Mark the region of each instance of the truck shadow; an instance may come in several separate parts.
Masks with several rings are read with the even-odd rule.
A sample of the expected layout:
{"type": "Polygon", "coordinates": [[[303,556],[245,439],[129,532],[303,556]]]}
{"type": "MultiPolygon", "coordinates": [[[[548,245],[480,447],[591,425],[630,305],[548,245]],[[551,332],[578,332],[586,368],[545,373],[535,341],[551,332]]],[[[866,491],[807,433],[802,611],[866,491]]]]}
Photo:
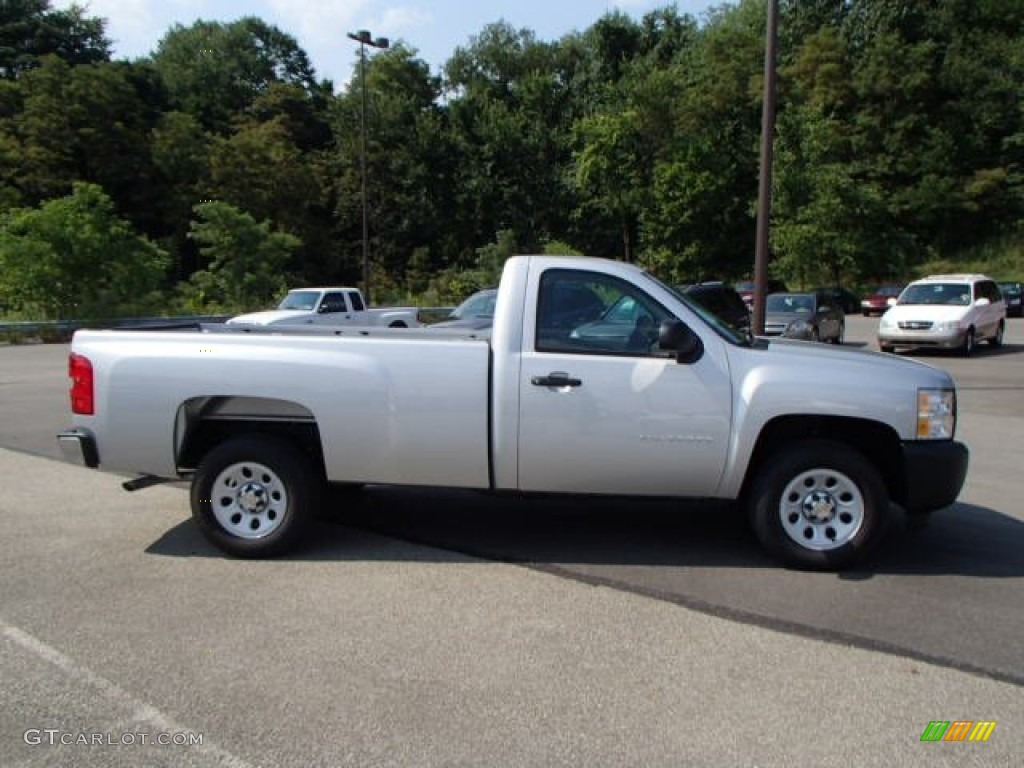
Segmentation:
{"type": "MultiPolygon", "coordinates": [[[[784,569],[766,555],[752,534],[740,509],[725,502],[496,495],[468,491],[372,487],[356,494],[337,494],[327,506],[327,519],[318,522],[308,542],[287,559],[316,561],[394,559],[445,561],[448,553],[509,563],[599,566],[662,566],[695,568],[784,569]],[[361,552],[351,539],[351,528],[417,544],[391,556],[384,547],[361,552]]],[[[954,575],[983,578],[1019,578],[1024,576],[1024,523],[990,509],[960,503],[933,514],[926,528],[915,530],[897,508],[887,540],[866,564],[838,576],[852,581],[885,574],[954,575]]],[[[225,557],[202,538],[191,520],[173,528],[147,549],[149,553],[171,556],[225,557]]]]}

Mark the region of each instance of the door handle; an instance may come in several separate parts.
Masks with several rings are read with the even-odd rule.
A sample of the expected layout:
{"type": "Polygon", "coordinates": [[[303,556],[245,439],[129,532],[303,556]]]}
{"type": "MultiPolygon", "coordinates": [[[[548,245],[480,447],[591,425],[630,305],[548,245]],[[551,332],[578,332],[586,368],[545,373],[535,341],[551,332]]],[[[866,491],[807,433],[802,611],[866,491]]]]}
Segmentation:
{"type": "Polygon", "coordinates": [[[551,387],[578,387],[582,385],[582,381],[580,379],[569,377],[568,374],[561,372],[554,372],[546,376],[532,376],[531,383],[536,386],[551,387]]]}

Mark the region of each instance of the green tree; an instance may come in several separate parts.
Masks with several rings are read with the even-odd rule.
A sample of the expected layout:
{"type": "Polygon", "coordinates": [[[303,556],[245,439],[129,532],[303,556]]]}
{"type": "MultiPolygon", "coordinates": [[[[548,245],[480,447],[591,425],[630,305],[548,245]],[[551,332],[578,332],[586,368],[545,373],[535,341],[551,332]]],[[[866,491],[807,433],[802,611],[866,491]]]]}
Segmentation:
{"type": "MultiPolygon", "coordinates": [[[[460,161],[442,109],[437,103],[440,93],[440,79],[432,75],[427,64],[401,43],[366,59],[366,133],[367,203],[371,255],[375,266],[387,273],[389,281],[399,284],[408,279],[419,281],[418,272],[437,269],[457,251],[450,244],[460,239],[460,222],[453,207],[455,174],[460,161]]],[[[362,141],[362,67],[358,67],[346,93],[337,99],[332,116],[336,143],[330,163],[339,246],[337,256],[342,280],[355,280],[361,265],[362,222],[361,167],[362,141]]]]}
{"type": "MultiPolygon", "coordinates": [[[[457,169],[455,207],[474,249],[501,230],[512,230],[521,246],[530,250],[567,229],[571,198],[566,170],[571,154],[571,112],[566,74],[556,45],[539,41],[530,29],[515,29],[504,22],[489,25],[464,48],[458,48],[446,65],[446,88],[459,96],[448,105],[451,128],[461,163],[457,169]]],[[[473,259],[473,249],[461,254],[466,261],[473,259]]]]}
{"type": "Polygon", "coordinates": [[[191,233],[208,265],[190,276],[190,294],[197,307],[236,311],[264,308],[287,286],[286,266],[291,253],[301,244],[298,238],[288,233],[272,231],[269,221],[257,222],[252,216],[227,203],[216,201],[194,205],[195,218],[191,226],[191,233]]]}
{"type": "Polygon", "coordinates": [[[330,90],[330,83],[317,83],[307,55],[293,37],[255,17],[248,17],[229,23],[199,21],[188,27],[175,24],[160,41],[151,59],[166,85],[173,107],[195,116],[206,129],[222,135],[230,132],[234,118],[252,107],[261,95],[266,95],[274,82],[299,86],[313,98],[323,99],[330,90]]]}
{"type": "Polygon", "coordinates": [[[53,197],[68,194],[75,180],[99,184],[115,201],[120,211],[141,228],[152,231],[155,196],[150,138],[159,117],[158,104],[151,102],[153,86],[145,69],[121,62],[72,66],[53,55],[44,57],[38,66],[24,73],[16,82],[17,104],[9,119],[0,119],[0,134],[17,143],[19,151],[8,159],[0,156],[0,170],[25,203],[34,205],[53,197]]]}
{"type": "Polygon", "coordinates": [[[149,240],[136,234],[129,223],[117,216],[111,199],[95,184],[76,183],[70,196],[52,200],[35,209],[11,210],[0,218],[0,302],[17,312],[42,318],[85,318],[108,317],[144,309],[163,279],[168,257],[149,240]]]}
{"type": "Polygon", "coordinates": [[[39,65],[41,58],[47,55],[57,55],[69,64],[97,63],[108,60],[110,44],[105,36],[103,19],[86,16],[85,7],[73,5],[66,9],[52,10],[50,0],[3,0],[0,4],[0,77],[13,79],[25,71],[39,65]]]}

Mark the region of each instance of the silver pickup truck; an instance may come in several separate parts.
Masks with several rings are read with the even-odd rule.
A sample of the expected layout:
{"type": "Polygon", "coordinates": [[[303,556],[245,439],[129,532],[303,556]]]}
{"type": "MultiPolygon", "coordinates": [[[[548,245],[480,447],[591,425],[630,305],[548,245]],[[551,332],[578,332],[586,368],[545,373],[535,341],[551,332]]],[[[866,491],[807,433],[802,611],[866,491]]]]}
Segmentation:
{"type": "Polygon", "coordinates": [[[144,474],[131,488],[164,478],[190,478],[192,514],[205,535],[222,550],[240,556],[270,556],[293,548],[317,508],[325,483],[445,486],[509,492],[729,499],[743,504],[760,542],[781,561],[803,568],[841,569],[863,558],[882,536],[897,504],[916,516],[954,503],[965,479],[969,452],[955,440],[956,398],[952,377],[940,369],[894,356],[809,342],[747,337],[632,264],[579,257],[522,256],[508,260],[502,276],[491,330],[204,327],[191,332],[78,331],[70,355],[72,428],[58,436],[67,456],[86,465],[144,474]]]}

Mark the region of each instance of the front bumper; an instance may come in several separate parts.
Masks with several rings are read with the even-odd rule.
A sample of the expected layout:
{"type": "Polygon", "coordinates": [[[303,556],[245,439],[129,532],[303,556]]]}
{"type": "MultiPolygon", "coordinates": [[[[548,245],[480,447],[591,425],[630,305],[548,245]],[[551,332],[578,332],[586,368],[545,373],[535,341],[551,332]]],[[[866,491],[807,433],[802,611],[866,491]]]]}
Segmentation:
{"type": "Polygon", "coordinates": [[[948,506],[955,502],[965,481],[969,460],[969,451],[964,444],[953,441],[905,441],[903,445],[905,476],[905,492],[901,504],[910,513],[928,512],[948,506]]]}
{"type": "Polygon", "coordinates": [[[878,331],[878,344],[888,346],[933,347],[954,349],[963,346],[966,334],[964,330],[943,331],[921,330],[895,330],[878,331]]]}
{"type": "Polygon", "coordinates": [[[64,460],[91,468],[95,468],[99,466],[98,450],[93,435],[84,430],[78,429],[72,429],[57,434],[57,440],[64,460]]]}

